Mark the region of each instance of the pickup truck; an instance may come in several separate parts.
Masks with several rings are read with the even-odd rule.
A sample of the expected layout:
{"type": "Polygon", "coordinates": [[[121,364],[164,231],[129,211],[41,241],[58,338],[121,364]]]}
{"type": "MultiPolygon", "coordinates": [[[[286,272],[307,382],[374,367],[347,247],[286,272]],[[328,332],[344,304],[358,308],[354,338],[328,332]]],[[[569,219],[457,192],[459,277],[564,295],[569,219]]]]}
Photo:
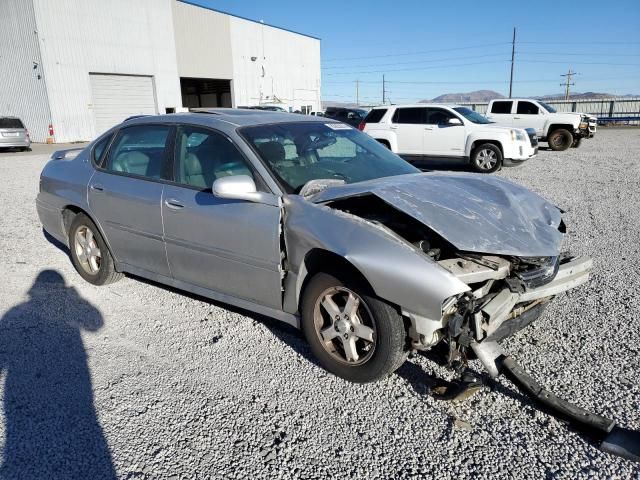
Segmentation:
{"type": "Polygon", "coordinates": [[[538,150],[537,138],[533,129],[502,127],[494,124],[482,115],[464,106],[436,104],[418,104],[414,105],[387,105],[373,108],[358,127],[391,150],[409,162],[432,161],[458,161],[469,162],[476,172],[491,173],[501,168],[502,165],[509,166],[520,164],[536,155],[538,150]]]}
{"type": "Polygon", "coordinates": [[[597,118],[587,114],[571,112],[558,112],[551,106],[541,101],[532,99],[501,99],[499,100],[491,100],[488,105],[486,116],[492,121],[504,126],[522,128],[534,128],[540,140],[546,142],[552,150],[562,151],[572,147],[576,148],[580,145],[582,138],[592,138],[596,132],[597,118]]]}

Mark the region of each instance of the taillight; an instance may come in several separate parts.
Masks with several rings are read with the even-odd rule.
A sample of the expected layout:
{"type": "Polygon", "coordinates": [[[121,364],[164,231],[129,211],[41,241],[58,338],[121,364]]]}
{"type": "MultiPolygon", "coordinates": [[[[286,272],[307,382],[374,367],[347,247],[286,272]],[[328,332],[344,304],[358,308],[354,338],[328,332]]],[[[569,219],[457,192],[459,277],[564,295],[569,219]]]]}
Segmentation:
{"type": "Polygon", "coordinates": [[[360,131],[364,131],[366,124],[364,121],[359,123],[358,128],[360,131]]]}

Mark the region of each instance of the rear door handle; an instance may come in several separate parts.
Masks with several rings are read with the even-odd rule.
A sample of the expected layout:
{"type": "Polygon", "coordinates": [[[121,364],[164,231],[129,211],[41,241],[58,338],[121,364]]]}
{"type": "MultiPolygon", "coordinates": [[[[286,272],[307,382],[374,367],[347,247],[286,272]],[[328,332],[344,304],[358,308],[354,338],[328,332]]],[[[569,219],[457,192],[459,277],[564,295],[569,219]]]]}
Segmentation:
{"type": "Polygon", "coordinates": [[[432,126],[425,126],[424,129],[427,130],[432,130],[435,128],[432,126]]]}
{"type": "Polygon", "coordinates": [[[518,118],[517,116],[512,118],[516,119],[521,119],[521,117],[519,117],[518,118]]]}
{"type": "Polygon", "coordinates": [[[97,191],[98,192],[102,192],[104,191],[104,187],[100,184],[91,184],[90,186],[91,190],[97,191]]]}
{"type": "Polygon", "coordinates": [[[395,130],[399,129],[398,128],[397,126],[392,126],[394,125],[390,126],[390,129],[395,130]]]}
{"type": "Polygon", "coordinates": [[[168,199],[166,199],[164,203],[169,208],[175,210],[179,210],[185,207],[184,206],[184,205],[177,200],[172,198],[168,199]]]}

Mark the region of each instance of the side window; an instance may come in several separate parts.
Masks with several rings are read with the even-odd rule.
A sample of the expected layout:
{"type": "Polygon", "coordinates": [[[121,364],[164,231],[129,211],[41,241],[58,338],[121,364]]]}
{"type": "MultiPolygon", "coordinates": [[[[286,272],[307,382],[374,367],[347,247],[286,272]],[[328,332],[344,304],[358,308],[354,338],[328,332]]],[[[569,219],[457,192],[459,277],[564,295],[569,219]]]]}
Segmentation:
{"type": "Polygon", "coordinates": [[[532,115],[536,115],[540,112],[538,106],[530,102],[526,101],[518,101],[517,108],[517,114],[532,115]]]}
{"type": "Polygon", "coordinates": [[[409,107],[405,108],[398,108],[395,113],[393,117],[393,123],[404,124],[423,124],[426,119],[426,108],[420,107],[409,107]]]}
{"type": "Polygon", "coordinates": [[[450,112],[446,110],[438,108],[428,108],[427,111],[427,119],[425,123],[432,125],[447,125],[450,118],[456,117],[450,112]]]}
{"type": "Polygon", "coordinates": [[[491,113],[500,114],[510,114],[511,112],[513,102],[511,101],[494,101],[491,108],[491,113]]]}
{"type": "Polygon", "coordinates": [[[218,178],[235,175],[248,175],[256,180],[252,170],[243,156],[227,137],[216,132],[198,127],[188,126],[183,126],[178,131],[174,169],[174,177],[176,182],[205,190],[210,189],[214,181],[218,178]]]}
{"type": "Polygon", "coordinates": [[[104,153],[106,148],[110,142],[113,137],[112,134],[105,137],[98,142],[96,144],[93,149],[92,158],[95,165],[100,165],[104,153]]]}
{"type": "Polygon", "coordinates": [[[158,179],[163,177],[164,167],[166,159],[166,148],[169,138],[169,133],[172,128],[168,125],[139,125],[124,128],[119,131],[109,152],[107,160],[104,166],[107,170],[158,179]]]}
{"type": "Polygon", "coordinates": [[[384,116],[387,111],[387,109],[372,109],[367,115],[364,120],[365,123],[379,123],[384,116]]]}

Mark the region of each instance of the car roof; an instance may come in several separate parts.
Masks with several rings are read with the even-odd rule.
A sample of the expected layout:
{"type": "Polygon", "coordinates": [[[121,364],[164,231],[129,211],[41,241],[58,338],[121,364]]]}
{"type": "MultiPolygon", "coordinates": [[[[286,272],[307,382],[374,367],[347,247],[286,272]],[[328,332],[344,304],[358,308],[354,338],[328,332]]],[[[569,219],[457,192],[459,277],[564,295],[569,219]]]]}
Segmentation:
{"type": "Polygon", "coordinates": [[[457,107],[461,106],[456,104],[432,103],[417,103],[415,104],[404,104],[382,105],[373,107],[373,109],[378,109],[401,108],[405,108],[410,107],[408,108],[440,107],[445,107],[450,108],[457,107]]]}
{"type": "MultiPolygon", "coordinates": [[[[221,123],[238,127],[263,124],[295,122],[319,122],[317,118],[312,116],[265,110],[250,109],[218,108],[200,108],[193,109],[188,113],[178,113],[158,115],[152,115],[135,118],[131,118],[126,121],[127,125],[143,124],[150,123],[168,123],[181,122],[193,124],[198,124],[206,126],[215,126],[221,123]]],[[[336,122],[333,120],[323,118],[322,122],[336,122]]]]}

